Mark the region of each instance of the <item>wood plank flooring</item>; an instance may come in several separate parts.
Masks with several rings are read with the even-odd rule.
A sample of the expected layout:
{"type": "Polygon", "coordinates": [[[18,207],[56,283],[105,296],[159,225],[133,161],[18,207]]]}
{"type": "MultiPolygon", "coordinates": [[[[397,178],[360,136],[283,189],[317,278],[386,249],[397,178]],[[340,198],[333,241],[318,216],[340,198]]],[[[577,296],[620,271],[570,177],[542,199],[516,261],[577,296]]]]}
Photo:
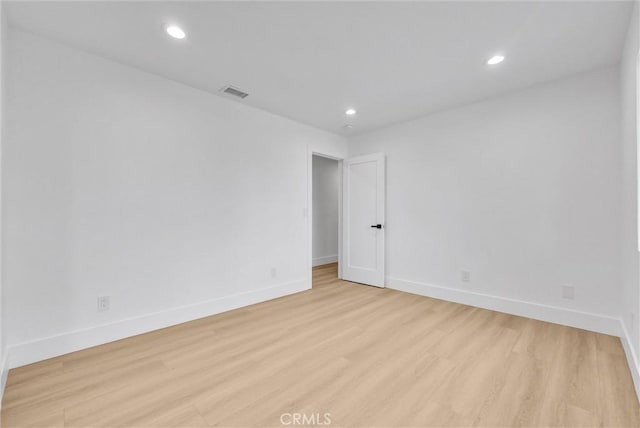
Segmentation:
{"type": "Polygon", "coordinates": [[[312,290],[14,369],[10,371],[2,408],[2,427],[121,427],[294,426],[292,422],[339,427],[360,427],[577,426],[640,427],[640,410],[619,338],[394,291],[338,281],[335,264],[315,268],[312,290]]]}

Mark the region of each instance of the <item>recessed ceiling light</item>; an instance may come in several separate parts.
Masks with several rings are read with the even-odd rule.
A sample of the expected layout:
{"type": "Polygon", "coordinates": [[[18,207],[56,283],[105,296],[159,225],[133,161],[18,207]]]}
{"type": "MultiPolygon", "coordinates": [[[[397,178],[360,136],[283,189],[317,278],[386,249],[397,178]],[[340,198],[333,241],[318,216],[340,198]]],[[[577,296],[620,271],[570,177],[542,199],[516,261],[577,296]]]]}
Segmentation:
{"type": "Polygon", "coordinates": [[[352,108],[350,108],[345,111],[346,116],[347,115],[354,115],[356,114],[356,110],[352,108]]]}
{"type": "Polygon", "coordinates": [[[505,57],[502,55],[496,55],[492,57],[487,61],[487,65],[496,65],[504,61],[505,57]]]}
{"type": "Polygon", "coordinates": [[[165,25],[164,28],[167,34],[172,37],[178,39],[184,39],[186,36],[185,32],[179,27],[175,25],[165,25]]]}

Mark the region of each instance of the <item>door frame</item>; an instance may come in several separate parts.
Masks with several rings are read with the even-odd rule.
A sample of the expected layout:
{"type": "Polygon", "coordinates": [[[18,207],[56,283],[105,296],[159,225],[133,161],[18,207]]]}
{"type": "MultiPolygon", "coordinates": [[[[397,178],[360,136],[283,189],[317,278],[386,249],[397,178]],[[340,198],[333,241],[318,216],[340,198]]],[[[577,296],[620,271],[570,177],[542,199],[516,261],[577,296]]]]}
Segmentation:
{"type": "Polygon", "coordinates": [[[307,267],[309,288],[312,288],[313,262],[313,156],[317,156],[338,161],[338,178],[339,182],[338,189],[338,278],[342,279],[342,267],[343,251],[342,247],[343,227],[343,200],[343,157],[338,157],[333,154],[326,153],[319,150],[309,149],[307,159],[307,207],[306,211],[307,223],[307,267]]]}

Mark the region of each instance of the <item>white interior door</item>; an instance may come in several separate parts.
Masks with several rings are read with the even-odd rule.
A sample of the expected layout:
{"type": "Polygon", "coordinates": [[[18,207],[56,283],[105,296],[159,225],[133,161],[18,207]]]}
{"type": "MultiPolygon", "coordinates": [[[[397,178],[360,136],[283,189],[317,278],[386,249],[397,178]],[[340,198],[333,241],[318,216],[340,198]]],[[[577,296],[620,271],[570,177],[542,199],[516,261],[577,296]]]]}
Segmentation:
{"type": "Polygon", "coordinates": [[[383,154],[373,154],[347,159],[343,163],[343,246],[342,277],[346,280],[380,287],[384,287],[384,258],[385,254],[384,241],[385,231],[384,227],[385,205],[385,158],[383,154]]]}

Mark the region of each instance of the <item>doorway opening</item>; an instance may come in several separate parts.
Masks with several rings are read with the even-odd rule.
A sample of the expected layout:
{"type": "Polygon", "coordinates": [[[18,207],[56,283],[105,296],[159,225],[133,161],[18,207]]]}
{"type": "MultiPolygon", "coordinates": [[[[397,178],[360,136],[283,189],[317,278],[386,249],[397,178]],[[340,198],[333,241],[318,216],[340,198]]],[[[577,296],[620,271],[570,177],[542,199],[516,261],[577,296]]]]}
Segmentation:
{"type": "Polygon", "coordinates": [[[313,154],[312,159],[312,242],[312,257],[313,279],[312,285],[315,289],[338,279],[338,268],[340,248],[340,184],[341,180],[340,167],[340,161],[313,154]]]}

